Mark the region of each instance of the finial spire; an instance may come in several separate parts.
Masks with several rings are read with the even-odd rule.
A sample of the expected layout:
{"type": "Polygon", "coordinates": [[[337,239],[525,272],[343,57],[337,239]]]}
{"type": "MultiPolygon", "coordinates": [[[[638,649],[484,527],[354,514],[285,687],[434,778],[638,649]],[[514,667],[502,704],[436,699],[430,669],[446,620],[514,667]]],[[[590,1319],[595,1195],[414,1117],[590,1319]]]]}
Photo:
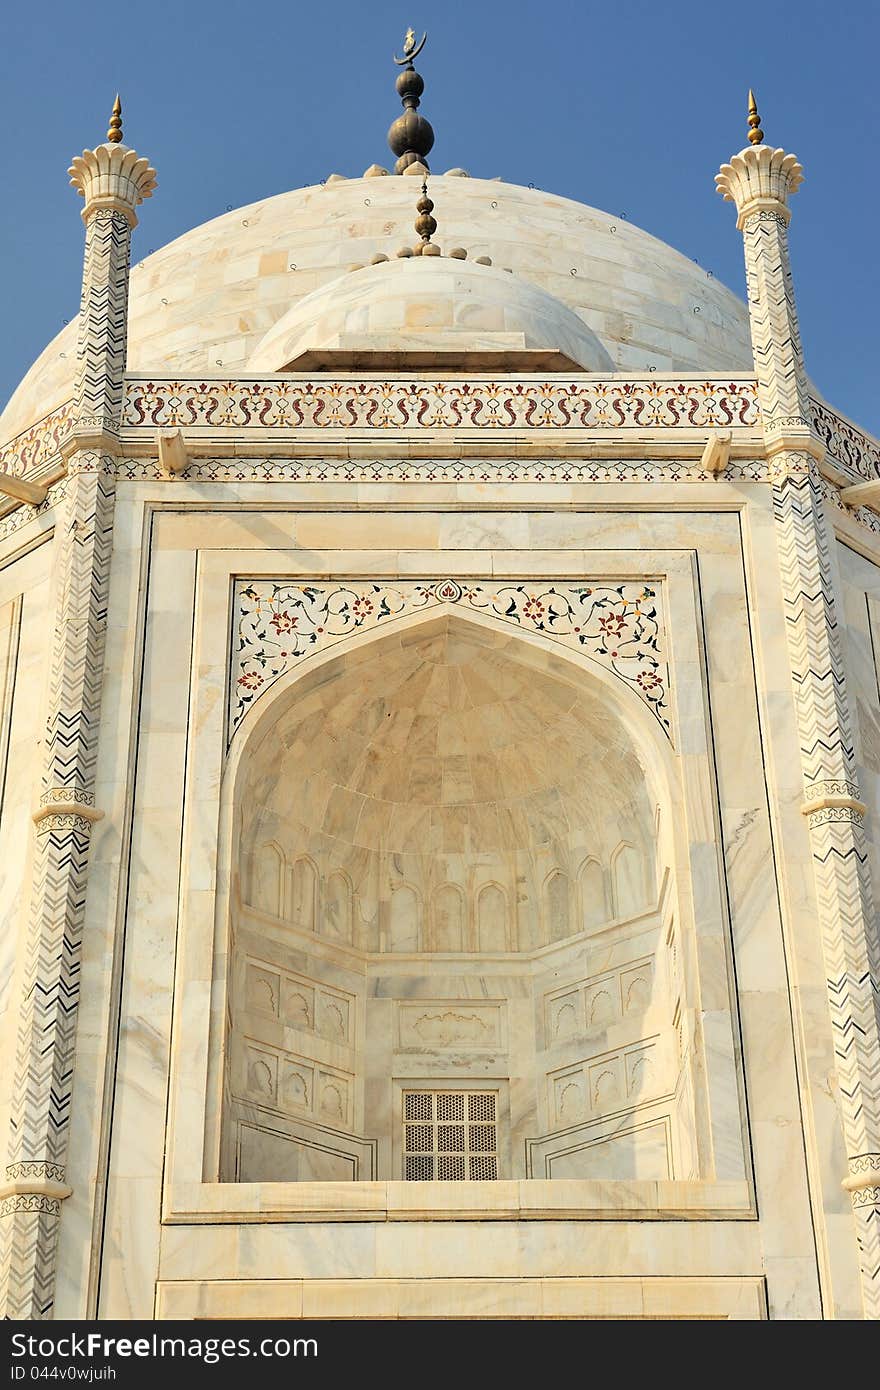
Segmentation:
{"type": "Polygon", "coordinates": [[[388,143],[393,153],[398,156],[394,171],[402,175],[412,165],[418,164],[427,170],[427,156],[434,144],[434,133],[430,123],[417,111],[424,88],[424,81],[414,68],[414,59],[421,53],[427,38],[426,32],[417,43],[414,31],[410,26],[405,36],[403,48],[404,58],[394,57],[394,62],[403,69],[396,80],[396,87],[405,111],[392,124],[388,133],[388,143]]]}
{"type": "Polygon", "coordinates": [[[115,98],[107,134],[107,141],[110,143],[121,143],[123,138],[122,121],[122,107],[119,94],[117,93],[115,98]]]}
{"type": "Polygon", "coordinates": [[[749,89],[748,100],[748,108],[749,112],[748,119],[748,140],[753,145],[757,145],[762,143],[764,139],[764,133],[760,127],[760,119],[757,108],[756,100],[753,91],[749,89]]]}
{"type": "Polygon", "coordinates": [[[427,255],[441,255],[440,248],[431,242],[431,238],[437,229],[437,223],[432,215],[434,204],[428,195],[427,179],[422,181],[421,195],[416,205],[418,214],[414,226],[421,239],[421,245],[416,248],[416,254],[427,255]]]}

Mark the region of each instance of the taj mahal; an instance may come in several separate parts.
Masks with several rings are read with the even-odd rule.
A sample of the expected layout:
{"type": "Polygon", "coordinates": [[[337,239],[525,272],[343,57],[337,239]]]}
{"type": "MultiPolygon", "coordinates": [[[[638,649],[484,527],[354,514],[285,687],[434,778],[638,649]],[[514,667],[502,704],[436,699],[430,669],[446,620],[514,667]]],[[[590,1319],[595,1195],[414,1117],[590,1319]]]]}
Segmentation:
{"type": "Polygon", "coordinates": [[[391,162],[236,208],[132,263],[132,233],[158,191],[156,170],[128,141],[118,97],[105,140],[74,158],[68,174],[85,223],[81,309],[29,369],[0,417],[0,1122],[5,1148],[0,1207],[2,1311],[10,1319],[395,1318],[878,1319],[880,1306],[880,443],[836,410],[805,372],[788,245],[801,164],[766,136],[753,94],[731,118],[744,143],[714,178],[745,246],[745,299],[642,229],[562,196],[432,165],[433,130],[422,110],[424,41],[408,31],[389,102],[391,162]]]}

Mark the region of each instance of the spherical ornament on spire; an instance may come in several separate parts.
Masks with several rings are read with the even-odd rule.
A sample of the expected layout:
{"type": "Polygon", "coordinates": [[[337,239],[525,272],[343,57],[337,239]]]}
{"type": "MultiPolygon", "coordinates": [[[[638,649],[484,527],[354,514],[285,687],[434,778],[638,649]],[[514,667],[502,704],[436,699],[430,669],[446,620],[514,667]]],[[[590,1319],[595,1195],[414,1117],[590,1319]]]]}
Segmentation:
{"type": "Polygon", "coordinates": [[[122,108],[119,94],[117,93],[115,99],[109,124],[107,135],[107,141],[110,143],[121,143],[123,139],[122,120],[122,108]]]}
{"type": "Polygon", "coordinates": [[[145,199],[150,197],[156,186],[156,172],[148,161],[123,143],[121,99],[117,93],[105,143],[74,158],[68,171],[71,184],[84,200],[83,218],[87,221],[95,213],[102,209],[121,212],[132,227],[137,225],[136,207],[145,199]]]}
{"type": "Polygon", "coordinates": [[[749,112],[748,117],[748,140],[753,146],[761,144],[764,139],[764,133],[760,127],[760,118],[758,114],[756,100],[753,91],[750,90],[748,96],[748,108],[749,112]]]}
{"type": "Polygon", "coordinates": [[[742,231],[749,217],[756,213],[770,213],[786,224],[790,218],[789,200],[803,182],[803,169],[795,156],[773,146],[765,145],[754,93],[749,91],[749,144],[722,166],[715,180],[718,191],[726,200],[734,203],[737,210],[737,227],[742,231]]]}
{"type": "Polygon", "coordinates": [[[426,185],[423,183],[423,195],[416,204],[418,215],[414,225],[418,234],[423,241],[428,241],[437,229],[437,223],[431,214],[435,205],[427,195],[426,185]]]}
{"type": "Polygon", "coordinates": [[[417,105],[424,91],[424,80],[413,67],[406,68],[398,75],[395,85],[398,93],[404,106],[417,105]]]}
{"type": "Polygon", "coordinates": [[[416,205],[418,215],[415,221],[414,226],[421,240],[421,244],[415,248],[415,255],[440,255],[440,248],[431,243],[431,238],[437,229],[437,223],[432,215],[434,204],[428,195],[427,180],[422,180],[421,195],[416,205]]]}
{"type": "Polygon", "coordinates": [[[429,122],[417,112],[410,110],[405,112],[394,121],[388,131],[388,143],[393,153],[399,157],[397,163],[397,172],[402,173],[404,167],[418,159],[425,164],[425,158],[433,147],[434,139],[434,132],[429,122]]]}
{"type": "Polygon", "coordinates": [[[404,59],[394,59],[403,69],[396,79],[396,87],[404,108],[403,114],[394,121],[388,131],[388,143],[393,153],[398,156],[395,168],[396,173],[401,174],[414,163],[427,168],[427,156],[434,144],[434,132],[428,120],[417,112],[424,89],[424,82],[420,74],[414,69],[413,60],[424,46],[426,35],[416,44],[413,32],[409,29],[404,44],[404,59]]]}

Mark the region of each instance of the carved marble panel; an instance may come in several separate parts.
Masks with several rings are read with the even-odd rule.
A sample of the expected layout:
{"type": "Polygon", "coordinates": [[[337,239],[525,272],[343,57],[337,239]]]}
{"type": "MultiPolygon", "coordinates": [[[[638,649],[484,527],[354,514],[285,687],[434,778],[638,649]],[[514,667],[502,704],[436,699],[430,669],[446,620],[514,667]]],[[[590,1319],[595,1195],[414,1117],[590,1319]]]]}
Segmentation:
{"type": "Polygon", "coordinates": [[[440,1050],[449,1048],[457,1051],[475,1049],[497,1050],[505,1046],[504,1005],[500,1002],[475,1003],[453,1000],[428,1002],[401,1001],[397,1005],[397,1034],[398,1046],[401,1051],[440,1050]]]}
{"type": "Polygon", "coordinates": [[[246,964],[243,1006],[246,1011],[268,1019],[275,1019],[285,1027],[314,1034],[330,1043],[352,1046],[356,1002],[353,995],[315,980],[272,967],[251,957],[246,964]]]}
{"type": "Polygon", "coordinates": [[[549,1109],[554,1129],[611,1113],[635,1108],[662,1094],[670,1094],[675,1090],[676,1079],[675,1068],[666,1066],[667,1049],[657,1037],[587,1058],[549,1074],[549,1109]]]}
{"type": "Polygon", "coordinates": [[[654,1002],[654,963],[649,957],[590,977],[547,994],[544,1000],[545,1030],[547,1046],[552,1048],[566,1039],[626,1022],[637,1023],[654,1002]]]}
{"type": "Polygon", "coordinates": [[[355,1079],[353,1074],[277,1048],[234,1036],[232,1052],[232,1090],[236,1098],[282,1112],[310,1114],[331,1127],[350,1128],[352,1123],[355,1079]]]}

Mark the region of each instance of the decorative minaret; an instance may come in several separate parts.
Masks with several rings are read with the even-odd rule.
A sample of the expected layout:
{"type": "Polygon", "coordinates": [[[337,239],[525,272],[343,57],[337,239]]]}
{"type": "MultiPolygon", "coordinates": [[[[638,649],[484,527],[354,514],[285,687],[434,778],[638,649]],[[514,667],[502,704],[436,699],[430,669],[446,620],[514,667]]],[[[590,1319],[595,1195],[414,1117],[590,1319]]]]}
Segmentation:
{"type": "Polygon", "coordinates": [[[852,1197],[859,1247],[865,1317],[880,1318],[880,1018],[880,948],[863,829],[864,808],[856,778],[850,710],[830,562],[833,534],[825,514],[818,469],[825,450],[813,430],[789,258],[789,199],[802,182],[802,169],[794,156],[765,145],[754,96],[749,92],[748,146],[723,166],[716,180],[720,193],[737,206],[737,227],[743,232],[751,332],[766,451],[769,462],[787,622],[786,629],[799,729],[804,786],[802,810],[808,822],[822,934],[823,953],[839,1083],[839,1101],[850,1172],[842,1178],[852,1197]]]}
{"type": "Polygon", "coordinates": [[[424,91],[424,81],[414,68],[414,59],[421,53],[427,38],[427,33],[417,44],[414,31],[410,27],[405,36],[403,58],[394,57],[394,62],[403,68],[396,81],[396,87],[405,111],[392,124],[388,133],[388,143],[393,153],[398,156],[395,166],[396,174],[415,174],[423,176],[429,172],[427,157],[433,147],[434,133],[431,124],[417,111],[424,91]]]}
{"type": "Polygon", "coordinates": [[[56,514],[54,559],[56,604],[41,792],[34,816],[36,835],[28,942],[7,1153],[6,1183],[0,1196],[2,1311],[6,1318],[41,1319],[52,1317],[60,1205],[69,1194],[66,1168],[89,845],[93,825],[101,816],[94,794],[118,452],[126,351],[130,240],[138,206],[155,188],[155,170],[122,142],[121,104],[117,95],[106,143],[72,160],[71,182],[83,198],[86,231],[73,424],[62,448],[67,467],[66,491],[56,514]]]}

